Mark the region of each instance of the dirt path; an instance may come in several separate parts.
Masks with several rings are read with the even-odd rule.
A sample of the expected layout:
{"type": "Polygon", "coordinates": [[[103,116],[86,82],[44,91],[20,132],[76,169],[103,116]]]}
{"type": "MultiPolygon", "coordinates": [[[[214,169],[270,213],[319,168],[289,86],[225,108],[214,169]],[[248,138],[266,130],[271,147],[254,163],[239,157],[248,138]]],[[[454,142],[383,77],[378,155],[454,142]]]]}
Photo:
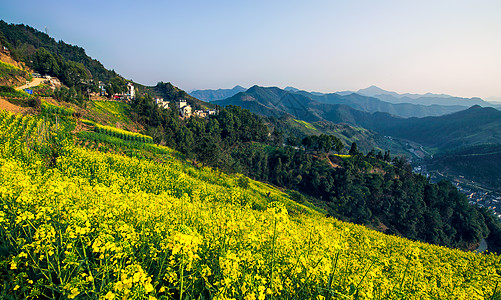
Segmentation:
{"type": "Polygon", "coordinates": [[[16,88],[16,90],[23,90],[32,87],[40,85],[40,84],[46,80],[45,78],[34,78],[33,81],[30,82],[26,84],[16,88]]]}

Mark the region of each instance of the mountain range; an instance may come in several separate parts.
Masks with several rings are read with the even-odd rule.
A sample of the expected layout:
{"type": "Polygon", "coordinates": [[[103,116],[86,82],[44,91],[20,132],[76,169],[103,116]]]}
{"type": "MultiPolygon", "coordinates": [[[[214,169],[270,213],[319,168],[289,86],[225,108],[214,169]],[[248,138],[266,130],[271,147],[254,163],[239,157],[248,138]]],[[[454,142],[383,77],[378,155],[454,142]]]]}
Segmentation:
{"type": "MultiPolygon", "coordinates": [[[[485,101],[479,98],[467,98],[455,97],[443,94],[434,94],[428,93],[423,95],[415,94],[400,94],[384,90],[375,86],[360,90],[356,92],[350,91],[331,93],[308,92],[289,86],[283,89],[285,91],[302,95],[321,103],[332,104],[345,104],[355,109],[367,112],[386,112],[393,115],[407,118],[410,117],[417,117],[438,116],[452,113],[464,110],[474,105],[479,105],[485,107],[496,107],[496,105],[485,101]]],[[[246,90],[240,86],[236,86],[231,89],[205,90],[195,90],[188,93],[192,96],[201,100],[210,102],[221,100],[232,97],[237,94],[246,90]]]]}
{"type": "Polygon", "coordinates": [[[231,89],[219,89],[215,90],[211,89],[203,90],[193,90],[188,93],[189,94],[193,97],[194,97],[203,101],[210,102],[218,100],[221,100],[232,96],[240,92],[246,91],[246,89],[241,86],[237,85],[231,89]]]}
{"type": "Polygon", "coordinates": [[[435,94],[431,93],[421,94],[413,94],[407,93],[403,94],[399,94],[395,92],[387,91],[373,85],[367,88],[358,90],[356,93],[361,95],[378,98],[380,100],[392,103],[407,103],[425,105],[459,105],[469,107],[474,105],[487,106],[492,106],[494,105],[477,97],[471,98],[456,97],[444,94],[435,94]]]}
{"type": "Polygon", "coordinates": [[[355,100],[368,100],[357,94],[352,94],[344,96],[332,94],[327,94],[323,96],[315,96],[305,92],[289,92],[276,87],[264,87],[254,86],[245,92],[241,92],[227,99],[213,102],[222,106],[237,105],[250,110],[255,113],[266,116],[275,116],[279,117],[288,114],[296,118],[307,122],[328,121],[335,123],[346,123],[354,126],[358,126],[373,130],[385,135],[389,135],[417,142],[429,147],[441,149],[481,144],[501,144],[501,111],[490,107],[483,108],[477,105],[461,111],[441,116],[433,116],[421,118],[403,118],[384,112],[369,112],[353,108],[355,100]],[[316,99],[324,100],[324,102],[317,101],[316,99]],[[330,103],[324,103],[331,99],[330,103]],[[333,99],[338,99],[337,103],[333,99]]]}

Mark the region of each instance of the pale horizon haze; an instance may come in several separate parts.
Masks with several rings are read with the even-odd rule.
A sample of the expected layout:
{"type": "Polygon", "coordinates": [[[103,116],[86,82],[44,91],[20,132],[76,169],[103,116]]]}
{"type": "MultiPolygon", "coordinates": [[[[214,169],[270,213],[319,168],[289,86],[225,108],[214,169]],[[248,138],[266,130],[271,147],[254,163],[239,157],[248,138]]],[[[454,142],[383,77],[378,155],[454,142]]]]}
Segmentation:
{"type": "Polygon", "coordinates": [[[254,85],[287,87],[291,86],[309,91],[330,92],[361,89],[372,85],[400,93],[441,93],[464,97],[480,97],[489,101],[501,101],[501,1],[298,1],[200,1],[163,1],[157,0],[135,1],[12,1],[0,0],[0,18],[8,23],[25,24],[47,33],[53,38],[84,48],[89,56],[98,60],[108,69],[113,69],[126,78],[147,85],[155,85],[158,81],[170,82],[184,90],[230,88],[236,85],[247,87],[254,85]]]}

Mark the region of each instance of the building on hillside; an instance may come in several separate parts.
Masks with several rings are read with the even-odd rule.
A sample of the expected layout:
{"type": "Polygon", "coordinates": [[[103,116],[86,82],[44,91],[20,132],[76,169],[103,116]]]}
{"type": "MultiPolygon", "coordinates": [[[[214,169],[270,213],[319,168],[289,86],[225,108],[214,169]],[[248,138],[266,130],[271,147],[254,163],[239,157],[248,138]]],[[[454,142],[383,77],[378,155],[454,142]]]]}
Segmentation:
{"type": "Polygon", "coordinates": [[[159,107],[165,108],[163,109],[168,109],[169,107],[170,102],[165,100],[162,98],[157,98],[156,97],[155,102],[159,107]]]}
{"type": "Polygon", "coordinates": [[[179,108],[180,114],[182,118],[187,118],[191,117],[192,113],[192,107],[190,105],[186,105],[181,108],[179,108]]]}
{"type": "Polygon", "coordinates": [[[206,118],[208,115],[208,111],[200,110],[195,110],[193,114],[195,116],[202,118],[206,118]]]}
{"type": "Polygon", "coordinates": [[[106,86],[104,83],[105,82],[99,81],[98,84],[99,92],[100,96],[105,96],[107,95],[106,86]]]}
{"type": "Polygon", "coordinates": [[[207,112],[209,116],[212,115],[217,115],[217,111],[215,110],[207,110],[207,112]]]}
{"type": "Polygon", "coordinates": [[[127,85],[127,96],[129,100],[131,100],[135,98],[135,90],[134,86],[130,81],[127,85]]]}
{"type": "Polygon", "coordinates": [[[178,101],[178,105],[179,109],[181,109],[188,105],[187,101],[185,99],[181,99],[178,101]]]}

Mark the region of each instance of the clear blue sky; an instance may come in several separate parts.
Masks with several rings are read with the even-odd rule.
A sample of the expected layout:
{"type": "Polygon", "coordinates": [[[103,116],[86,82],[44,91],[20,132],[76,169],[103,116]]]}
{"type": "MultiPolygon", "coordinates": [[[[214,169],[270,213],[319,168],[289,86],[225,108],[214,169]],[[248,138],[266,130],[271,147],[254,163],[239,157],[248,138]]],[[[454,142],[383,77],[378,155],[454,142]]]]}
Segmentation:
{"type": "Polygon", "coordinates": [[[9,23],[23,23],[43,31],[47,26],[49,34],[56,39],[85,48],[88,55],[99,60],[109,69],[114,69],[126,78],[148,85],[169,81],[183,89],[230,88],[237,84],[247,87],[255,85],[284,87],[288,85],[303,89],[326,92],[361,89],[373,84],[388,90],[417,93],[434,92],[469,97],[501,97],[501,1],[387,1],[383,0],[267,1],[221,1],[163,1],[159,0],[123,1],[65,1],[0,0],[0,18],[9,23]]]}

